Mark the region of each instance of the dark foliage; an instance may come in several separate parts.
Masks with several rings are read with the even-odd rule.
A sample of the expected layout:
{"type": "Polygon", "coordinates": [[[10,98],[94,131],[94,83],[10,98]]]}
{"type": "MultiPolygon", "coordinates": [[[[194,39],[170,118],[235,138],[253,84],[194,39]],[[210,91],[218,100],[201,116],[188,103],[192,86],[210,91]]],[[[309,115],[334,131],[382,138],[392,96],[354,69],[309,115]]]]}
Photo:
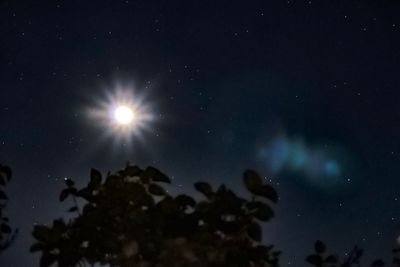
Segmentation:
{"type": "Polygon", "coordinates": [[[0,252],[3,251],[9,247],[13,241],[16,235],[17,231],[15,230],[13,231],[9,224],[9,218],[4,215],[4,211],[7,205],[8,198],[5,192],[5,187],[10,180],[12,175],[11,169],[7,166],[0,164],[0,252]]]}
{"type": "MultiPolygon", "coordinates": [[[[63,267],[84,266],[98,264],[112,266],[171,267],[278,267],[280,251],[273,251],[273,246],[266,246],[261,244],[263,234],[261,224],[275,217],[271,204],[278,202],[278,195],[270,185],[264,183],[262,178],[254,171],[248,170],[243,173],[244,185],[251,195],[250,199],[239,197],[224,185],[214,188],[206,182],[195,183],[194,188],[204,196],[199,200],[184,194],[173,196],[169,194],[166,185],[172,181],[165,175],[154,167],[142,169],[137,166],[129,166],[114,174],[108,174],[104,179],[99,171],[91,169],[90,180],[86,187],[78,189],[72,180],[65,180],[66,187],[60,194],[60,202],[70,197],[74,204],[68,211],[77,215],[66,222],[62,219],[54,220],[51,226],[39,225],[35,226],[33,235],[37,242],[31,247],[31,252],[41,251],[40,267],[55,266],[63,267]]],[[[329,253],[324,242],[318,241],[314,245],[314,253],[306,257],[306,262],[315,267],[360,267],[360,260],[364,251],[356,245],[343,260],[333,253],[329,253]]],[[[369,267],[393,266],[400,266],[400,259],[396,255],[400,253],[400,249],[393,249],[394,257],[391,265],[387,265],[381,260],[375,260],[369,267]]]]}
{"type": "MultiPolygon", "coordinates": [[[[357,267],[361,266],[360,264],[360,260],[363,254],[363,250],[356,246],[353,248],[345,259],[339,259],[338,255],[328,253],[325,244],[320,241],[315,241],[314,247],[315,253],[308,256],[306,259],[307,262],[316,267],[357,267]]],[[[369,266],[373,267],[394,266],[400,267],[400,259],[396,256],[400,251],[399,249],[393,249],[394,257],[391,265],[387,265],[381,260],[376,260],[369,266]]]]}
{"type": "Polygon", "coordinates": [[[252,171],[246,171],[243,177],[245,185],[252,195],[250,200],[238,196],[224,185],[214,188],[206,182],[195,183],[195,189],[205,196],[199,200],[184,194],[173,196],[168,193],[166,185],[170,183],[170,179],[156,168],[150,167],[143,169],[136,166],[129,166],[114,174],[108,174],[104,179],[98,170],[91,170],[90,180],[87,186],[81,189],[76,188],[73,181],[66,180],[66,187],[60,194],[61,201],[71,197],[74,204],[68,211],[76,213],[76,217],[67,221],[55,220],[51,226],[39,225],[34,228],[33,235],[37,241],[31,248],[32,252],[41,251],[40,267],[50,266],[55,263],[61,267],[91,265],[98,263],[113,266],[166,266],[176,267],[207,266],[224,266],[237,267],[245,266],[274,267],[279,266],[278,261],[279,252],[273,250],[273,246],[265,246],[261,244],[263,234],[260,223],[269,221],[274,215],[270,204],[277,201],[277,194],[273,188],[265,184],[260,176],[252,171]],[[78,203],[82,204],[83,208],[78,207],[78,203]]]}

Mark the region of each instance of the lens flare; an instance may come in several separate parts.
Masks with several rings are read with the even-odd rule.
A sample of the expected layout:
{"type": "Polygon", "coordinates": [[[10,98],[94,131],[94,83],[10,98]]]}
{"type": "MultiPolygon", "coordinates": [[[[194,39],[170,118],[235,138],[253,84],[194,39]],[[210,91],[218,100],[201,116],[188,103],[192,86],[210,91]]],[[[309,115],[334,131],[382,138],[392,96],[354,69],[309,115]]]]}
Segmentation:
{"type": "Polygon", "coordinates": [[[94,124],[104,129],[103,133],[106,138],[111,138],[124,144],[128,144],[137,140],[142,142],[146,131],[150,131],[155,118],[152,111],[153,110],[152,106],[147,99],[146,95],[138,93],[132,85],[116,85],[111,89],[105,89],[104,97],[96,99],[96,104],[89,108],[87,113],[94,124]]]}
{"type": "Polygon", "coordinates": [[[114,116],[116,121],[121,124],[129,124],[133,122],[134,118],[134,114],[131,108],[130,108],[126,106],[120,106],[116,108],[114,112],[114,116]]]}

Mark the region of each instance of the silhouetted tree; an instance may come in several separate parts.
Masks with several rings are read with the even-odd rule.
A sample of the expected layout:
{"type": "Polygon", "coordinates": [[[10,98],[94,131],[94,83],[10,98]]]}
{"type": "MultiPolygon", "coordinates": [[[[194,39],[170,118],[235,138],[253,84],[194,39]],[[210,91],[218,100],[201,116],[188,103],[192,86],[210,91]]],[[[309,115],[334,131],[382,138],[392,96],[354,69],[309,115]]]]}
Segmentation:
{"type": "MultiPolygon", "coordinates": [[[[320,241],[316,241],[314,247],[315,253],[308,256],[306,259],[307,262],[316,267],[356,267],[360,266],[360,260],[363,254],[363,250],[356,246],[353,248],[345,259],[340,260],[338,256],[327,252],[327,249],[324,243],[320,241]]],[[[393,250],[394,255],[392,263],[392,266],[400,267],[400,259],[396,256],[400,251],[398,248],[393,250]]],[[[376,260],[369,266],[374,267],[379,267],[388,266],[381,260],[376,260]]]]}
{"type": "Polygon", "coordinates": [[[65,180],[66,188],[60,193],[60,200],[64,201],[68,197],[72,198],[74,204],[68,211],[77,214],[68,220],[54,220],[51,226],[40,225],[34,226],[33,235],[37,242],[31,248],[32,252],[41,251],[40,266],[45,267],[56,264],[61,267],[101,264],[113,266],[133,266],[198,267],[202,266],[221,267],[240,267],[244,266],[265,267],[279,267],[278,258],[280,252],[273,250],[273,246],[262,245],[262,229],[260,223],[269,221],[274,215],[270,204],[278,201],[277,193],[271,186],[264,183],[262,178],[255,171],[247,170],[243,175],[244,184],[251,195],[250,199],[239,197],[223,184],[216,189],[204,182],[195,183],[194,187],[202,196],[200,200],[184,194],[173,196],[169,194],[165,186],[170,183],[170,179],[156,168],[150,167],[142,169],[137,166],[128,166],[114,174],[108,173],[104,179],[99,171],[92,169],[88,185],[81,189],[76,188],[72,180],[65,180]]]}
{"type": "MultiPolygon", "coordinates": [[[[203,195],[199,200],[184,194],[173,196],[169,194],[166,185],[171,183],[170,179],[154,167],[141,168],[130,165],[114,174],[108,173],[104,179],[99,171],[91,169],[90,180],[86,187],[77,190],[72,180],[65,180],[66,188],[60,193],[60,202],[70,197],[74,204],[68,211],[77,215],[66,221],[62,219],[54,220],[51,226],[39,225],[34,227],[33,235],[37,241],[31,248],[31,252],[41,251],[40,266],[47,267],[55,264],[60,267],[70,267],[100,264],[109,266],[172,267],[278,267],[280,251],[274,251],[272,244],[268,246],[262,245],[262,229],[260,223],[269,221],[275,215],[270,205],[277,202],[278,198],[276,191],[269,185],[265,184],[260,176],[256,172],[248,170],[243,173],[244,185],[250,193],[250,199],[240,197],[223,185],[215,189],[206,182],[195,183],[194,188],[203,195]]],[[[356,246],[342,260],[334,253],[329,253],[324,243],[317,241],[314,245],[315,252],[306,258],[306,262],[316,267],[360,267],[360,260],[364,251],[356,246]]],[[[11,175],[9,168],[2,166],[0,185],[4,185],[11,175]]],[[[400,267],[400,249],[393,249],[394,257],[391,266],[400,267]]],[[[2,219],[1,234],[10,234],[11,230],[7,223],[8,219],[2,219]]],[[[388,266],[381,260],[376,260],[369,266],[374,267],[388,266]]],[[[0,190],[0,199],[7,200],[4,192],[0,190]]],[[[4,247],[8,246],[10,241],[6,241],[4,247]]]]}
{"type": "Polygon", "coordinates": [[[11,169],[7,166],[0,164],[0,253],[9,247],[14,239],[16,235],[16,231],[13,232],[9,224],[9,218],[4,215],[4,210],[7,205],[8,198],[4,190],[6,185],[10,181],[12,174],[11,169]]]}

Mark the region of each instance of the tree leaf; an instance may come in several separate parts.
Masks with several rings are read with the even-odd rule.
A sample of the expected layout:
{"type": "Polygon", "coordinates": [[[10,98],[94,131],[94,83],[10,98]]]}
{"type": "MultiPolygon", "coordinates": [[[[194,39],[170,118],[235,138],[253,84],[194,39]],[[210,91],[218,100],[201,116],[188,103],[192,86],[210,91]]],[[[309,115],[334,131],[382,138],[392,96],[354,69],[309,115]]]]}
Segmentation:
{"type": "MultiPolygon", "coordinates": [[[[177,210],[178,212],[178,207],[176,201],[174,201],[174,199],[168,196],[161,201],[157,204],[161,209],[163,213],[168,214],[174,214],[177,210]]],[[[175,227],[175,224],[174,225],[175,227]]]]}
{"type": "Polygon", "coordinates": [[[317,254],[315,254],[308,256],[306,259],[306,261],[313,265],[317,267],[322,267],[323,265],[323,260],[321,256],[317,254]]]}
{"type": "Polygon", "coordinates": [[[322,254],[326,251],[326,247],[324,243],[322,241],[318,240],[317,240],[314,245],[315,250],[318,254],[322,254]]]}
{"type": "Polygon", "coordinates": [[[70,179],[67,178],[64,180],[66,185],[69,187],[73,187],[74,186],[74,182],[70,179]]]}
{"type": "Polygon", "coordinates": [[[63,190],[62,191],[59,198],[60,201],[64,201],[70,194],[75,195],[76,195],[77,191],[75,188],[67,188],[63,190]]]}
{"type": "Polygon", "coordinates": [[[165,190],[160,186],[156,184],[150,184],[148,189],[151,194],[158,196],[162,196],[166,194],[165,190]]]}
{"type": "Polygon", "coordinates": [[[385,265],[383,261],[381,260],[375,260],[372,264],[371,266],[374,267],[383,267],[385,265]]]}
{"type": "Polygon", "coordinates": [[[182,206],[186,208],[186,206],[194,207],[196,205],[196,201],[193,198],[183,194],[182,194],[180,195],[179,195],[175,198],[177,202],[180,206],[182,206]]]}
{"type": "Polygon", "coordinates": [[[246,231],[249,236],[249,237],[258,242],[260,242],[262,239],[262,231],[261,227],[258,223],[254,222],[251,223],[251,224],[247,226],[246,231]]]}
{"type": "Polygon", "coordinates": [[[59,201],[63,201],[68,197],[69,193],[68,194],[68,189],[64,189],[60,194],[59,199],[59,201]]]}
{"type": "Polygon", "coordinates": [[[50,228],[46,226],[42,225],[36,225],[35,227],[34,225],[34,229],[32,233],[32,234],[36,239],[40,241],[44,241],[44,242],[48,240],[51,233],[50,232],[50,228]]]}
{"type": "Polygon", "coordinates": [[[8,225],[4,223],[2,223],[0,227],[0,231],[6,234],[9,234],[13,231],[12,230],[9,225],[8,225]]]}
{"type": "Polygon", "coordinates": [[[254,211],[254,216],[258,219],[265,222],[270,220],[270,219],[274,217],[274,213],[272,209],[266,204],[261,202],[257,202],[258,206],[255,212],[254,211]]]}
{"type": "Polygon", "coordinates": [[[337,263],[338,261],[338,257],[334,255],[329,255],[325,260],[326,263],[337,263]]]}
{"type": "Polygon", "coordinates": [[[8,198],[5,193],[1,190],[0,191],[0,200],[7,200],[8,198]]]}
{"type": "Polygon", "coordinates": [[[41,243],[37,243],[33,244],[30,248],[30,252],[35,252],[39,251],[44,250],[45,246],[41,243]]]}
{"type": "Polygon", "coordinates": [[[68,208],[68,212],[74,212],[78,211],[78,207],[76,206],[71,207],[69,210],[68,208]]]}
{"type": "Polygon", "coordinates": [[[216,192],[218,194],[222,194],[220,195],[225,194],[226,194],[228,190],[227,191],[227,187],[223,184],[221,184],[218,188],[216,192]]]}
{"type": "Polygon", "coordinates": [[[40,261],[40,267],[48,267],[52,265],[57,259],[57,257],[56,256],[49,253],[44,253],[41,258],[40,261]]]}
{"type": "Polygon", "coordinates": [[[101,173],[97,170],[92,168],[91,170],[90,177],[90,181],[88,185],[89,188],[94,189],[98,187],[101,183],[102,178],[101,173]]]}
{"type": "Polygon", "coordinates": [[[276,191],[272,186],[268,185],[263,185],[259,187],[255,189],[255,190],[253,193],[259,196],[265,197],[266,198],[276,203],[278,200],[278,195],[276,191]]]}
{"type": "Polygon", "coordinates": [[[152,181],[157,182],[162,182],[170,184],[171,182],[170,178],[157,169],[153,167],[149,166],[150,167],[147,167],[143,174],[144,176],[149,177],[152,181]]]}
{"type": "Polygon", "coordinates": [[[243,177],[244,183],[246,187],[251,193],[255,193],[262,185],[262,178],[254,171],[250,170],[246,170],[243,175],[243,177]]]}
{"type": "Polygon", "coordinates": [[[214,191],[213,193],[212,188],[208,183],[204,182],[198,182],[194,184],[195,189],[203,194],[207,197],[209,198],[213,196],[214,195],[214,191]]]}
{"type": "Polygon", "coordinates": [[[78,191],[77,191],[76,195],[89,201],[91,201],[92,194],[92,190],[87,187],[82,189],[78,191]]]}
{"type": "Polygon", "coordinates": [[[0,165],[0,173],[4,174],[7,180],[10,181],[12,176],[12,171],[10,167],[6,166],[4,166],[0,165]]]}
{"type": "Polygon", "coordinates": [[[125,170],[126,175],[132,177],[136,176],[140,176],[143,171],[142,169],[135,165],[136,166],[127,166],[125,170]]]}

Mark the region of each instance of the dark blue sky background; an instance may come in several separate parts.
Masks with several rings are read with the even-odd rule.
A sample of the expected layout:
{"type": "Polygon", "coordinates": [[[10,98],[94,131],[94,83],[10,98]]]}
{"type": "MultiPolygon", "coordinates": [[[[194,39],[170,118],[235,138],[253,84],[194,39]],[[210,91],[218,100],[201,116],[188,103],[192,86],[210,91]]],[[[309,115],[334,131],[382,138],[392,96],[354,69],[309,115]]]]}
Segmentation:
{"type": "Polygon", "coordinates": [[[304,257],[311,251],[313,240],[321,239],[343,255],[356,243],[367,249],[368,258],[388,257],[400,230],[400,182],[399,178],[400,142],[400,74],[400,4],[393,1],[110,1],[1,1],[0,9],[0,161],[13,167],[15,177],[7,190],[10,197],[8,213],[20,233],[14,245],[0,257],[0,265],[9,267],[37,266],[38,257],[29,253],[33,223],[48,223],[53,218],[64,216],[67,207],[57,202],[64,177],[69,177],[81,184],[86,183],[90,166],[104,171],[122,168],[126,161],[143,165],[154,165],[173,177],[175,190],[191,190],[193,181],[206,180],[215,184],[224,183],[242,193],[241,174],[247,168],[256,169],[275,185],[281,198],[276,208],[277,217],[265,227],[265,243],[273,243],[283,250],[282,266],[304,266],[304,257]],[[142,136],[126,145],[116,135],[103,138],[107,128],[88,117],[86,111],[115,91],[115,82],[132,83],[137,94],[146,96],[157,119],[142,136]],[[341,172],[326,173],[327,161],[335,163],[341,172]],[[312,175],[307,171],[310,166],[319,170],[312,175]],[[279,170],[272,170],[271,163],[280,164],[279,170]]]}

